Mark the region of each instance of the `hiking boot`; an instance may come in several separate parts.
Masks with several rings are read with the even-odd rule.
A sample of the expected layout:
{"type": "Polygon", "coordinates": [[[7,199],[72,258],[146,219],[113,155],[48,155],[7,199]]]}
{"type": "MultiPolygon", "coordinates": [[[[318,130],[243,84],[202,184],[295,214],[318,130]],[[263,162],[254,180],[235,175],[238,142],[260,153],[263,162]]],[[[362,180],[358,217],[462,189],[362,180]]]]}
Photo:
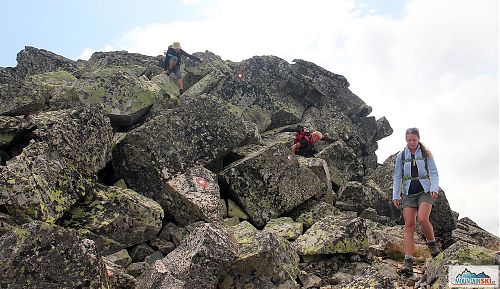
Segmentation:
{"type": "Polygon", "coordinates": [[[184,89],[179,89],[179,94],[182,95],[184,91],[184,89]]]}
{"type": "Polygon", "coordinates": [[[433,258],[440,254],[440,250],[435,240],[431,240],[433,241],[427,241],[427,245],[430,251],[433,258]]]}
{"type": "Polygon", "coordinates": [[[409,275],[413,275],[413,263],[414,259],[413,257],[409,257],[405,256],[404,262],[402,268],[400,269],[400,273],[403,274],[409,275]]]}
{"type": "Polygon", "coordinates": [[[171,72],[169,69],[166,69],[165,72],[167,75],[168,76],[170,76],[171,72]]]}

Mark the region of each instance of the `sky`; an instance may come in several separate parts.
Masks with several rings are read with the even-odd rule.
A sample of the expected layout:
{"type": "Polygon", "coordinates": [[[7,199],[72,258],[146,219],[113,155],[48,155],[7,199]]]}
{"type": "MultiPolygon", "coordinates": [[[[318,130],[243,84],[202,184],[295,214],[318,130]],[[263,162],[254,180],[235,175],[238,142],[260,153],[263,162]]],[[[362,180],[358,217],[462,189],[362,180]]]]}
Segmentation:
{"type": "Polygon", "coordinates": [[[484,229],[499,235],[499,78],[499,5],[497,0],[250,0],[176,0],[164,1],[142,0],[138,1],[98,0],[75,1],[55,0],[3,0],[0,21],[0,67],[16,66],[16,54],[26,46],[46,49],[71,59],[88,59],[94,51],[126,50],[147,55],[159,55],[174,41],[179,41],[188,53],[209,50],[226,60],[239,61],[258,55],[275,55],[291,63],[295,59],[304,59],[347,78],[351,90],[373,108],[372,116],[387,118],[395,131],[392,135],[378,142],[377,154],[379,163],[405,146],[404,131],[409,127],[420,128],[421,139],[432,151],[439,171],[441,188],[445,191],[451,207],[463,217],[469,217],[484,229]]]}

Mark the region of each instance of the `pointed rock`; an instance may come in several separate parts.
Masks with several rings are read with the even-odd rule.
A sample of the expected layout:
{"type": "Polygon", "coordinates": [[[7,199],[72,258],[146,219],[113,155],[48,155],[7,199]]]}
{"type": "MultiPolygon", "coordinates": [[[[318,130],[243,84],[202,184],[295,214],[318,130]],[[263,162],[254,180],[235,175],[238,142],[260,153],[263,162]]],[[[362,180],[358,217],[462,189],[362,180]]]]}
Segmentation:
{"type": "Polygon", "coordinates": [[[474,222],[470,218],[465,217],[458,220],[457,227],[452,233],[452,240],[454,243],[459,241],[463,241],[472,244],[487,248],[491,250],[497,251],[500,247],[500,238],[488,232],[481,228],[474,222]]]}
{"type": "Polygon", "coordinates": [[[17,61],[16,72],[20,78],[25,78],[26,76],[43,73],[51,71],[56,71],[63,70],[72,73],[76,72],[77,68],[77,62],[43,49],[34,48],[34,47],[27,46],[17,54],[17,61]]]}
{"type": "Polygon", "coordinates": [[[332,182],[336,184],[339,188],[343,186],[350,180],[355,179],[360,179],[363,174],[363,168],[362,164],[358,159],[353,149],[348,146],[344,141],[340,140],[334,142],[321,150],[317,157],[326,160],[328,164],[329,174],[332,182]]]}

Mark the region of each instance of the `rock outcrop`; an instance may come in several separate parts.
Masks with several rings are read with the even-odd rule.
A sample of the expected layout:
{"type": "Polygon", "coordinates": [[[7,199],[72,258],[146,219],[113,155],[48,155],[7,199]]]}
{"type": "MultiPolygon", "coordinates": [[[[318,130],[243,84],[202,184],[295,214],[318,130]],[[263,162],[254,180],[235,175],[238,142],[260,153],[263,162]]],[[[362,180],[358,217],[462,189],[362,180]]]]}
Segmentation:
{"type": "MultiPolygon", "coordinates": [[[[377,159],[378,141],[393,133],[388,119],[370,116],[372,108],[352,92],[346,78],[302,59],[290,63],[275,56],[257,56],[238,62],[225,61],[210,51],[194,53],[205,61],[200,63],[187,59],[181,65],[187,90],[180,96],[175,77],[161,73],[162,56],[153,57],[124,51],[94,53],[88,61],[74,61],[42,49],[27,47],[19,53],[17,67],[0,68],[0,254],[0,288],[221,288],[260,288],[265,289],[304,288],[397,288],[414,285],[397,274],[404,256],[403,223],[400,211],[391,205],[394,155],[379,165],[377,159]],[[315,146],[318,151],[314,158],[291,156],[290,147],[298,125],[323,132],[325,138],[315,146]]],[[[485,231],[468,218],[460,218],[450,207],[445,192],[441,190],[431,216],[441,254],[432,260],[419,228],[415,237],[415,271],[420,279],[415,288],[438,288],[446,285],[447,266],[460,262],[479,265],[498,265],[500,238],[485,231]]]]}
{"type": "Polygon", "coordinates": [[[107,284],[102,262],[92,240],[82,238],[77,232],[39,221],[35,221],[19,227],[4,235],[0,239],[0,271],[2,278],[0,278],[0,288],[6,288],[101,288],[107,284]]]}
{"type": "Polygon", "coordinates": [[[80,198],[86,195],[94,186],[97,173],[111,159],[111,144],[112,134],[109,120],[101,109],[91,109],[66,110],[41,113],[33,116],[31,122],[34,126],[27,144],[17,156],[7,161],[5,166],[0,166],[0,203],[9,214],[17,218],[26,220],[33,219],[52,223],[60,217],[80,198]]]}
{"type": "Polygon", "coordinates": [[[195,229],[182,245],[177,248],[165,258],[154,263],[152,267],[142,274],[137,281],[137,289],[150,288],[194,288],[216,288],[217,283],[227,269],[236,260],[236,247],[227,232],[220,227],[210,224],[202,225],[195,229]]]}

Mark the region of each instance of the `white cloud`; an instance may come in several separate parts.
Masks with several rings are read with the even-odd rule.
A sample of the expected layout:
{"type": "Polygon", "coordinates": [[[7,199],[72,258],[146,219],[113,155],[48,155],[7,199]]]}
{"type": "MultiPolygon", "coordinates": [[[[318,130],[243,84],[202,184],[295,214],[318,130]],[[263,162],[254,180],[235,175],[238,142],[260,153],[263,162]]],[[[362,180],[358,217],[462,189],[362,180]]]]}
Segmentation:
{"type": "Polygon", "coordinates": [[[271,1],[215,0],[212,6],[199,6],[203,17],[198,20],[158,23],[132,29],[108,48],[159,56],[172,41],[180,41],[186,51],[190,52],[210,50],[225,59],[238,61],[257,55],[276,55],[288,61],[299,58],[313,62],[333,72],[345,75],[351,85],[350,89],[375,109],[372,114],[377,117],[386,116],[395,130],[394,135],[379,142],[378,154],[380,161],[404,147],[404,129],[414,125],[421,129],[422,139],[433,150],[440,170],[441,184],[449,199],[452,209],[476,221],[482,227],[498,235],[498,26],[498,2],[494,0],[441,0],[408,0],[403,15],[397,19],[384,15],[377,15],[351,0],[271,1]]]}
{"type": "Polygon", "coordinates": [[[79,59],[84,60],[88,60],[95,51],[96,50],[94,50],[90,48],[85,48],[81,54],[76,58],[79,59]]]}
{"type": "Polygon", "coordinates": [[[117,50],[113,45],[107,44],[100,49],[85,48],[82,52],[77,58],[77,59],[86,60],[90,59],[90,58],[94,52],[112,51],[117,50]]]}
{"type": "Polygon", "coordinates": [[[200,0],[182,0],[182,3],[185,5],[192,6],[196,5],[200,3],[200,0]]]}

